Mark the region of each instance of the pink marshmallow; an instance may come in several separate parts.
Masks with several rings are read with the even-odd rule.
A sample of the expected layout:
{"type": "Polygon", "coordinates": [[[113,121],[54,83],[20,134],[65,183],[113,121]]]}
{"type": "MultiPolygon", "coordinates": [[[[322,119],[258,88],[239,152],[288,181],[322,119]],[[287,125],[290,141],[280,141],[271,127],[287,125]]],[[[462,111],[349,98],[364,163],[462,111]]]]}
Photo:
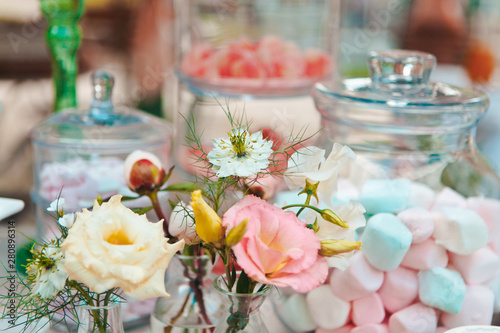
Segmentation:
{"type": "Polygon", "coordinates": [[[484,198],[476,197],[472,197],[467,199],[467,204],[468,208],[476,212],[484,221],[488,228],[489,232],[489,240],[488,242],[494,250],[498,253],[500,253],[500,223],[498,223],[498,218],[500,215],[500,201],[495,199],[484,198]]]}
{"type": "Polygon", "coordinates": [[[394,270],[386,272],[383,284],[378,293],[383,303],[385,308],[388,312],[393,313],[400,310],[414,302],[418,295],[418,283],[417,272],[403,267],[399,267],[394,270]]]}
{"type": "Polygon", "coordinates": [[[369,324],[381,324],[385,317],[385,311],[384,306],[380,297],[377,293],[373,293],[357,300],[352,301],[352,320],[355,325],[359,326],[363,326],[369,324]]]}
{"type": "Polygon", "coordinates": [[[490,325],[493,317],[494,301],[494,292],[487,287],[480,285],[469,285],[467,288],[461,311],[457,314],[454,314],[443,312],[441,319],[443,323],[446,327],[457,327],[471,325],[490,325]]]}
{"type": "Polygon", "coordinates": [[[432,208],[434,210],[438,208],[445,207],[450,207],[467,208],[467,203],[466,198],[457,192],[450,188],[446,187],[438,194],[435,200],[434,204],[432,208]]]}
{"type": "Polygon", "coordinates": [[[401,263],[402,266],[413,269],[418,270],[424,270],[429,269],[435,267],[446,267],[448,263],[448,255],[446,250],[441,246],[436,244],[433,239],[428,239],[423,242],[418,244],[412,245],[406,254],[401,263]]]}
{"type": "Polygon", "coordinates": [[[420,303],[416,303],[395,313],[389,318],[389,329],[390,333],[419,333],[434,332],[437,327],[437,315],[436,310],[420,303]]]}
{"type": "Polygon", "coordinates": [[[351,330],[351,333],[389,333],[388,327],[386,325],[382,324],[367,324],[367,325],[355,327],[355,328],[351,330]]]}
{"type": "Polygon", "coordinates": [[[321,285],[307,294],[306,301],[312,318],[317,326],[327,329],[334,329],[339,328],[345,325],[349,322],[349,317],[351,309],[351,304],[348,302],[341,299],[334,295],[328,285],[321,285]]]}
{"type": "Polygon", "coordinates": [[[500,269],[500,257],[492,250],[487,247],[483,247],[472,254],[464,256],[450,253],[450,258],[451,262],[455,268],[462,276],[467,284],[482,284],[490,281],[496,277],[500,269]]]}
{"type": "Polygon", "coordinates": [[[412,207],[417,206],[429,210],[433,205],[435,200],[436,194],[430,187],[424,184],[416,182],[412,182],[410,189],[410,195],[407,203],[408,207],[412,207]]]}
{"type": "Polygon", "coordinates": [[[384,273],[370,265],[361,252],[357,252],[350,260],[350,265],[346,270],[342,271],[338,269],[334,270],[330,279],[330,286],[334,294],[346,301],[351,301],[368,295],[378,290],[382,284],[384,279],[384,273]]]}
{"type": "Polygon", "coordinates": [[[447,327],[438,327],[435,332],[436,333],[444,333],[449,330],[447,327]]]}
{"type": "Polygon", "coordinates": [[[316,333],[350,333],[351,331],[355,326],[349,324],[340,328],[329,330],[331,329],[317,328],[315,332],[316,333]]]}
{"type": "Polygon", "coordinates": [[[413,207],[400,212],[397,216],[408,228],[411,232],[413,237],[412,242],[413,244],[420,243],[428,239],[432,234],[434,230],[434,223],[432,215],[429,211],[423,208],[419,207],[413,207]]]}

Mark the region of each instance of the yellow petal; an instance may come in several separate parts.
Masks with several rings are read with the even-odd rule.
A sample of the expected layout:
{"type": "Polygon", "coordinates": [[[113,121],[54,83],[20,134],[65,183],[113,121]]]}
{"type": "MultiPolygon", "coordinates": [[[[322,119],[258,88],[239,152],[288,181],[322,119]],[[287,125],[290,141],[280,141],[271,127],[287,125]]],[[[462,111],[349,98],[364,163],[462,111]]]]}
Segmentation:
{"type": "Polygon", "coordinates": [[[196,229],[198,235],[203,241],[207,243],[220,244],[221,240],[223,236],[223,230],[222,226],[221,219],[217,214],[204,200],[201,195],[201,190],[197,190],[192,192],[192,199],[191,206],[192,206],[195,219],[196,229]]]}
{"type": "Polygon", "coordinates": [[[335,213],[332,210],[328,209],[324,209],[321,214],[322,218],[327,221],[335,224],[341,227],[345,228],[349,228],[349,226],[335,213]]]}
{"type": "Polygon", "coordinates": [[[337,255],[343,253],[361,249],[362,242],[354,242],[343,240],[321,240],[321,249],[319,250],[319,254],[325,256],[332,256],[337,255]]]}
{"type": "Polygon", "coordinates": [[[231,247],[239,243],[245,234],[247,227],[247,225],[248,219],[244,219],[242,222],[228,232],[228,234],[226,238],[226,246],[231,247]]]}

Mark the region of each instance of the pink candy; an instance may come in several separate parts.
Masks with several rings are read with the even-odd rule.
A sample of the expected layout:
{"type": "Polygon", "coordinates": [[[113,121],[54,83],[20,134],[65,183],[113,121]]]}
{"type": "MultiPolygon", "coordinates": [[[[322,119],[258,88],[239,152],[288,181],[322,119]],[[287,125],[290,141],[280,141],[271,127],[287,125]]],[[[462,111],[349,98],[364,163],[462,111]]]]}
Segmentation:
{"type": "Polygon", "coordinates": [[[437,327],[437,316],[436,311],[432,308],[424,305],[420,303],[416,303],[393,314],[389,320],[389,333],[419,333],[434,332],[437,327]]]}
{"type": "Polygon", "coordinates": [[[331,71],[331,59],[324,51],[317,49],[308,49],[302,52],[297,44],[282,39],[276,36],[269,35],[263,37],[255,43],[246,37],[241,37],[237,40],[230,42],[223,47],[217,49],[206,43],[195,45],[185,55],[181,64],[181,70],[187,75],[192,77],[215,78],[244,78],[249,79],[272,78],[285,78],[290,79],[323,77],[331,71]]]}
{"type": "Polygon", "coordinates": [[[469,285],[467,288],[461,312],[456,314],[443,313],[441,320],[446,327],[455,327],[471,325],[490,325],[493,316],[494,300],[494,295],[490,288],[479,285],[469,285]]]}
{"type": "Polygon", "coordinates": [[[346,301],[350,301],[364,297],[378,290],[383,283],[384,273],[370,265],[361,252],[357,252],[350,260],[350,266],[344,271],[338,270],[334,270],[330,280],[330,286],[335,295],[346,301]]]}
{"type": "Polygon", "coordinates": [[[385,313],[384,306],[380,297],[377,293],[374,293],[359,299],[352,301],[352,320],[355,325],[360,326],[371,324],[379,324],[383,321],[385,317],[385,313]]]}
{"type": "Polygon", "coordinates": [[[385,309],[391,313],[398,311],[413,303],[418,295],[418,283],[417,272],[403,267],[399,267],[392,271],[386,272],[384,282],[382,286],[378,292],[385,307],[385,309]]]}
{"type": "Polygon", "coordinates": [[[417,270],[422,270],[429,269],[433,267],[446,267],[448,263],[448,255],[446,250],[441,246],[436,244],[433,239],[429,239],[419,244],[414,244],[408,251],[400,264],[405,267],[417,270]]]}

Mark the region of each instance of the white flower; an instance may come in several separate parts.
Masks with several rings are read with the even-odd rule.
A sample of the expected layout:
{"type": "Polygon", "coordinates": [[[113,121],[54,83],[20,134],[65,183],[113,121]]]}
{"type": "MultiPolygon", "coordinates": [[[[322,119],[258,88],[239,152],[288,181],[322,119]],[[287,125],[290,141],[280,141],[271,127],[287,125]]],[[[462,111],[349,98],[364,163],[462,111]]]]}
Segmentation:
{"type": "Polygon", "coordinates": [[[233,129],[227,139],[221,138],[213,140],[215,148],[208,153],[208,158],[213,167],[218,177],[226,177],[231,176],[248,177],[254,175],[260,171],[267,168],[269,164],[269,158],[272,153],[273,142],[263,138],[261,131],[250,134],[246,131],[242,129],[233,129]]]}
{"type": "Polygon", "coordinates": [[[64,215],[58,219],[58,223],[62,226],[68,228],[68,229],[71,228],[75,220],[75,215],[74,213],[70,213],[64,215]]]}
{"type": "MultiPolygon", "coordinates": [[[[344,240],[354,242],[355,240],[356,229],[366,226],[366,220],[364,214],[365,210],[362,204],[355,201],[349,201],[348,203],[339,205],[332,208],[332,210],[350,227],[346,229],[325,220],[315,212],[309,212],[304,219],[309,223],[317,222],[319,229],[316,235],[320,241],[327,240],[344,240]]],[[[327,257],[329,267],[336,267],[343,270],[349,266],[349,258],[353,255],[353,251],[347,253],[343,253],[332,257],[327,257]]]]}
{"type": "Polygon", "coordinates": [[[337,178],[340,167],[349,161],[355,159],[355,154],[349,147],[335,143],[329,156],[325,159],[325,150],[313,146],[300,149],[292,155],[288,162],[288,168],[284,175],[284,180],[291,191],[305,187],[306,183],[306,179],[312,184],[320,183],[317,190],[323,201],[330,205],[332,196],[337,190],[337,178]]]}
{"type": "Polygon", "coordinates": [[[59,198],[50,203],[49,208],[48,206],[47,211],[52,212],[56,212],[60,214],[61,215],[63,215],[65,200],[64,198],[59,198]]]}
{"type": "Polygon", "coordinates": [[[196,226],[194,221],[189,215],[193,216],[193,211],[191,206],[186,204],[182,201],[176,206],[175,206],[170,216],[168,227],[171,235],[179,239],[183,239],[187,245],[191,244],[194,241],[199,241],[200,239],[196,232],[196,226]]]}
{"type": "Polygon", "coordinates": [[[154,223],[149,222],[145,215],[139,215],[122,205],[120,195],[114,195],[108,202],[100,205],[95,200],[92,212],[85,209],[81,213],[77,213],[77,217],[65,240],[61,246],[66,259],[65,268],[68,272],[70,279],[78,281],[84,284],[92,291],[101,293],[118,286],[133,298],[143,299],[162,296],[169,297],[165,289],[164,274],[173,255],[184,247],[184,240],[172,244],[168,244],[168,239],[164,237],[162,222],[154,223]]]}
{"type": "Polygon", "coordinates": [[[33,286],[30,292],[34,295],[38,294],[43,299],[50,299],[54,297],[64,288],[68,275],[67,271],[63,267],[65,260],[60,248],[55,246],[49,245],[40,252],[40,256],[33,261],[27,268],[27,272],[34,275],[32,280],[33,286]]]}

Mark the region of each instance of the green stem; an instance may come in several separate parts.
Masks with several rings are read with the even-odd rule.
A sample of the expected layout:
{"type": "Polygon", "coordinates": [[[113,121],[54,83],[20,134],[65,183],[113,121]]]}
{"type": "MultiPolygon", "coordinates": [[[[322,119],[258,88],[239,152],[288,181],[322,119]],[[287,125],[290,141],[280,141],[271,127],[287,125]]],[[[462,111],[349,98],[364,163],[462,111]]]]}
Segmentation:
{"type": "Polygon", "coordinates": [[[317,207],[306,204],[290,204],[292,205],[287,205],[281,208],[284,210],[289,208],[298,207],[302,207],[302,209],[307,208],[308,208],[315,211],[320,214],[322,214],[322,209],[317,208],[317,207]]]}
{"type": "Polygon", "coordinates": [[[166,237],[170,238],[172,237],[168,230],[168,221],[165,216],[163,212],[159,203],[157,192],[156,190],[151,192],[148,196],[152,202],[153,208],[156,214],[159,219],[163,219],[163,228],[165,236],[166,237]]]}
{"type": "MultiPolygon", "coordinates": [[[[307,193],[307,197],[306,200],[305,205],[309,205],[310,204],[311,196],[312,198],[312,193],[307,193]]],[[[305,208],[306,207],[302,207],[297,213],[296,216],[298,217],[302,212],[305,208]]]]}

